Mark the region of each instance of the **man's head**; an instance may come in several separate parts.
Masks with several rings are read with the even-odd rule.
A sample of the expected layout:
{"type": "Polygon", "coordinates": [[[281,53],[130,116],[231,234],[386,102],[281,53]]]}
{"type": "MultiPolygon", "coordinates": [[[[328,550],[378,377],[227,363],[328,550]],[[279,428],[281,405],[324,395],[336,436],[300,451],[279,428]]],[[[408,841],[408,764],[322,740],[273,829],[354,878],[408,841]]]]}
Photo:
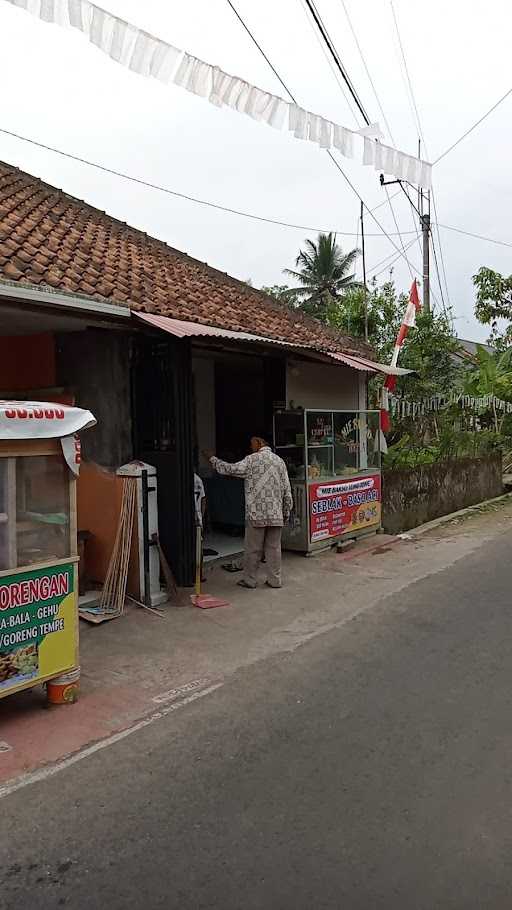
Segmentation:
{"type": "Polygon", "coordinates": [[[263,447],[267,447],[269,444],[263,437],[259,436],[252,436],[250,442],[250,446],[252,453],[256,453],[260,451],[263,447]]]}

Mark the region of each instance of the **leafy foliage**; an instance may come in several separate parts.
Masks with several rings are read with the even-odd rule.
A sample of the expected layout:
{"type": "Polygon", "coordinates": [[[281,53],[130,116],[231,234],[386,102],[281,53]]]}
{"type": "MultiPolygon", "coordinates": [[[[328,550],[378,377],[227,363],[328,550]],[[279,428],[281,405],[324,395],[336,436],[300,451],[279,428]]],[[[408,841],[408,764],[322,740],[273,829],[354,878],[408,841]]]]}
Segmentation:
{"type": "Polygon", "coordinates": [[[292,300],[294,290],[289,288],[287,285],[275,285],[271,286],[262,286],[260,290],[278,301],[287,304],[293,301],[292,300]]]}
{"type": "Polygon", "coordinates": [[[320,233],[315,241],[309,239],[305,240],[305,249],[300,251],[295,261],[296,269],[285,269],[283,273],[299,282],[300,287],[292,289],[290,295],[304,312],[326,322],[331,322],[332,315],[343,296],[348,290],[359,286],[352,269],[359,252],[356,248],[344,255],[333,233],[325,234],[320,233]]]}
{"type": "Polygon", "coordinates": [[[479,432],[458,430],[451,426],[445,426],[440,434],[438,440],[429,444],[421,443],[418,438],[405,433],[396,443],[389,447],[388,451],[383,457],[383,466],[392,469],[406,467],[415,467],[459,458],[480,457],[499,451],[502,445],[502,438],[500,434],[486,430],[479,432]]]}
{"type": "MultiPolygon", "coordinates": [[[[512,347],[502,352],[491,353],[482,346],[477,344],[477,362],[474,368],[467,376],[465,382],[465,392],[476,397],[489,395],[504,400],[512,400],[512,347]]],[[[494,428],[496,432],[500,431],[503,418],[499,418],[493,402],[492,409],[494,428]]]]}
{"type": "Polygon", "coordinates": [[[476,289],[475,317],[483,324],[491,326],[491,333],[489,343],[501,350],[512,343],[512,276],[506,277],[487,267],[481,267],[473,277],[473,283],[476,289]],[[498,320],[505,320],[509,323],[501,332],[498,320]]]}

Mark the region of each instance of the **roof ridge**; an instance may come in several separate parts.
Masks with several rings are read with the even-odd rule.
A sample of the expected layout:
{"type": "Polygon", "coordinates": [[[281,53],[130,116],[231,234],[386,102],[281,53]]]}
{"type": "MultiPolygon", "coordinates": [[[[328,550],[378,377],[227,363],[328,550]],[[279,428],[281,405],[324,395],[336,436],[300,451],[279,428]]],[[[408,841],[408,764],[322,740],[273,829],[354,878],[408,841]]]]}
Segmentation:
{"type": "MultiPolygon", "coordinates": [[[[53,220],[56,228],[64,217],[69,223],[69,229],[60,236],[59,243],[64,261],[51,267],[40,266],[36,274],[29,255],[24,274],[16,252],[0,258],[0,271],[9,279],[80,293],[151,311],[165,312],[173,308],[190,321],[205,322],[225,329],[227,321],[252,332],[259,321],[258,301],[273,324],[259,329],[282,338],[294,335],[303,337],[309,331],[318,345],[330,346],[330,341],[346,350],[372,352],[364,341],[348,336],[233,276],[112,215],[48,182],[4,161],[0,161],[0,175],[8,191],[9,211],[3,225],[9,237],[13,234],[8,216],[23,210],[23,218],[33,225],[27,236],[33,239],[37,230],[51,238],[53,228],[43,231],[40,226],[45,219],[53,220]],[[195,290],[190,296],[195,302],[195,311],[192,304],[184,306],[181,291],[186,281],[195,290]],[[114,260],[108,258],[114,243],[126,243],[114,260]],[[73,229],[82,235],[65,249],[65,241],[73,229]],[[16,207],[16,192],[32,191],[16,207]],[[193,269],[193,275],[180,274],[180,263],[193,269]],[[115,274],[105,281],[105,269],[115,274]],[[70,210],[58,211],[65,202],[70,210]]],[[[44,241],[38,237],[40,253],[44,252],[44,241]]]]}

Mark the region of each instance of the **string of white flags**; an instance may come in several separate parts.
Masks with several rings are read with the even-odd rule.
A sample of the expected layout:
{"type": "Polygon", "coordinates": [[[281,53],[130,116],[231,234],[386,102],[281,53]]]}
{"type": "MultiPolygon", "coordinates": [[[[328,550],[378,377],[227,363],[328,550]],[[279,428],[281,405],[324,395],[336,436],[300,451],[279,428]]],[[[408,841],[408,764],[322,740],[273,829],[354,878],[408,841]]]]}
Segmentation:
{"type": "Polygon", "coordinates": [[[44,22],[78,30],[95,46],[119,64],[140,75],[154,78],[167,85],[173,84],[204,98],[217,107],[228,107],[279,130],[288,130],[295,138],[315,143],[323,149],[335,149],[348,158],[353,158],[355,143],[362,144],[362,163],[378,171],[427,189],[432,185],[432,165],[424,160],[410,155],[382,143],[382,135],[378,122],[354,131],[263,90],[144,31],[87,0],[5,0],[14,6],[24,10],[44,22]]]}
{"type": "Polygon", "coordinates": [[[448,395],[437,395],[417,401],[410,401],[402,397],[389,396],[390,411],[396,419],[415,418],[429,413],[443,410],[456,404],[460,409],[474,412],[481,412],[486,411],[494,407],[497,411],[506,414],[512,413],[512,404],[491,395],[477,397],[455,392],[448,395]]]}

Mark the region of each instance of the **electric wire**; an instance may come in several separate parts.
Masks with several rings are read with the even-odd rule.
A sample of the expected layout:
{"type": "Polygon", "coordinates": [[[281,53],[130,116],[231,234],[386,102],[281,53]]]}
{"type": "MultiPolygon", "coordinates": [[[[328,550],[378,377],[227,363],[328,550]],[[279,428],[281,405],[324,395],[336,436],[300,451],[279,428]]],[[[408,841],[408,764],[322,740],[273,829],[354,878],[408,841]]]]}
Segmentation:
{"type": "MultiPolygon", "coordinates": [[[[379,268],[383,265],[390,266],[401,257],[393,251],[392,253],[380,260],[371,267],[367,269],[367,273],[373,277],[375,277],[375,270],[379,268]],[[392,260],[392,262],[388,262],[388,260],[392,260]]],[[[415,237],[406,244],[405,249],[407,250],[411,248],[417,242],[417,238],[415,237]]]]}
{"type": "MultiPolygon", "coordinates": [[[[313,0],[303,0],[311,11],[318,29],[331,53],[339,66],[346,72],[341,61],[339,54],[336,49],[334,42],[329,33],[323,21],[321,16],[315,8],[313,0]]],[[[401,233],[393,206],[389,197],[389,194],[386,187],[386,196],[392,216],[401,245],[404,252],[404,258],[408,265],[411,276],[411,281],[413,278],[411,264],[405,255],[404,241],[401,233]]],[[[370,123],[368,115],[363,110],[361,104],[358,104],[367,125],[370,123]]],[[[357,102],[360,100],[351,82],[353,96],[357,102]]],[[[413,218],[413,225],[416,230],[415,222],[413,218]]]]}
{"type": "MultiPolygon", "coordinates": [[[[126,173],[49,145],[1,127],[0,133],[53,153],[65,158],[139,185],[203,206],[260,222],[272,224],[297,230],[320,233],[336,233],[342,236],[355,237],[355,233],[332,228],[322,229],[306,225],[297,224],[236,209],[180,192],[172,189],[126,173]]],[[[382,232],[367,235],[376,238],[386,237],[386,234],[382,232]]]]}
{"type": "Polygon", "coordinates": [[[441,296],[442,303],[445,317],[449,318],[444,299],[443,292],[440,275],[436,249],[434,237],[432,233],[432,250],[433,250],[435,266],[438,284],[441,296]]]}
{"type": "Polygon", "coordinates": [[[425,145],[418,109],[415,98],[404,49],[402,42],[397,19],[393,3],[393,0],[389,0],[399,46],[408,86],[413,107],[413,118],[416,122],[416,124],[420,135],[425,145]]]}
{"type": "MultiPolygon", "coordinates": [[[[395,225],[398,232],[398,223],[396,217],[395,211],[392,203],[389,197],[388,187],[385,184],[384,187],[386,194],[390,207],[395,225]]],[[[411,278],[411,283],[414,279],[413,272],[410,263],[405,255],[405,247],[403,239],[400,234],[400,240],[403,252],[407,262],[408,262],[409,270],[411,278]]]]}
{"type": "Polygon", "coordinates": [[[393,134],[382,105],[375,85],[369,69],[359,41],[346,5],[345,0],[340,0],[342,6],[351,32],[355,43],[364,68],[369,81],[376,101],[381,114],[389,136],[393,145],[396,145],[393,134]]]}
{"type": "MultiPolygon", "coordinates": [[[[326,149],[327,154],[343,177],[345,181],[359,200],[377,226],[388,239],[391,244],[399,254],[405,258],[406,262],[408,262],[407,258],[381,224],[360,194],[350,179],[347,175],[337,159],[330,149],[326,149]]],[[[237,11],[237,17],[243,24],[245,30],[251,38],[257,47],[261,52],[261,48],[252,33],[252,32],[242,19],[237,11]]],[[[280,76],[280,81],[291,99],[297,103],[294,97],[280,76]]],[[[235,10],[231,0],[227,0],[230,7],[235,10]]],[[[263,54],[264,58],[268,62],[267,54],[263,54]]],[[[412,266],[419,276],[420,272],[413,266],[412,266]]],[[[277,72],[273,66],[272,64],[272,71],[277,72]]],[[[309,6],[309,0],[305,0],[307,1],[309,6]]]]}
{"type": "Polygon", "coordinates": [[[438,222],[437,227],[477,239],[503,246],[512,248],[512,242],[503,241],[495,238],[491,238],[483,235],[467,231],[460,228],[443,224],[438,222]]]}
{"type": "MultiPolygon", "coordinates": [[[[403,64],[413,106],[413,119],[415,119],[419,134],[428,157],[428,151],[425,139],[418,107],[410,75],[397,17],[394,7],[393,0],[389,0],[391,10],[403,64]]],[[[446,273],[443,250],[439,228],[437,228],[438,241],[446,294],[450,311],[452,312],[449,290],[446,273]]],[[[439,221],[438,217],[436,201],[433,189],[431,194],[436,224],[439,221]]],[[[431,226],[429,233],[433,240],[434,235],[431,226]]],[[[443,301],[444,304],[444,298],[441,294],[443,301]]]]}
{"type": "Polygon", "coordinates": [[[314,23],[311,17],[305,0],[301,1],[308,24],[312,31],[324,57],[342,93],[357,128],[359,128],[360,124],[350,96],[348,96],[338,71],[334,64],[331,56],[327,51],[324,43],[319,35],[314,23]]]}
{"type": "MultiPolygon", "coordinates": [[[[351,232],[332,227],[322,228],[299,224],[243,211],[179,192],[168,187],[163,186],[89,160],[6,129],[0,127],[0,134],[4,134],[70,160],[77,162],[136,184],[200,205],[253,220],[296,230],[318,233],[332,233],[350,237],[359,237],[359,231],[351,232]]],[[[512,247],[512,242],[506,241],[467,231],[457,227],[435,222],[437,227],[458,233],[462,235],[507,247],[512,247]]],[[[382,230],[377,233],[364,233],[369,237],[381,239],[386,239],[391,236],[399,236],[393,232],[386,232],[382,230]]],[[[389,203],[387,198],[370,209],[365,205],[369,213],[389,203]]],[[[411,231],[401,231],[402,236],[410,235],[417,232],[411,231]]],[[[388,197],[392,200],[399,196],[400,190],[388,197]]]]}
{"type": "Polygon", "coordinates": [[[246,24],[231,0],[226,0],[226,1],[234,14],[261,54],[276,77],[282,87],[294,103],[297,103],[295,98],[293,96],[261,46],[246,24]]]}
{"type": "Polygon", "coordinates": [[[313,0],[305,0],[306,5],[333,59],[335,64],[347,86],[352,97],[366,125],[370,125],[370,120],[362,103],[352,83],[326,28],[313,0]]]}
{"type": "MultiPolygon", "coordinates": [[[[339,0],[342,6],[357,49],[364,68],[372,89],[376,101],[392,143],[394,146],[396,144],[389,122],[386,115],[365,57],[346,5],[345,0],[339,0]]],[[[387,201],[390,207],[396,225],[398,230],[397,223],[391,200],[396,194],[394,194],[391,198],[386,190],[387,201]]],[[[413,211],[411,217],[414,230],[419,241],[419,234],[416,219],[413,211]]]]}
{"type": "Polygon", "coordinates": [[[464,140],[468,136],[492,113],[496,110],[498,106],[512,94],[512,88],[511,88],[502,96],[467,130],[441,154],[431,164],[436,165],[442,160],[464,140]]]}

